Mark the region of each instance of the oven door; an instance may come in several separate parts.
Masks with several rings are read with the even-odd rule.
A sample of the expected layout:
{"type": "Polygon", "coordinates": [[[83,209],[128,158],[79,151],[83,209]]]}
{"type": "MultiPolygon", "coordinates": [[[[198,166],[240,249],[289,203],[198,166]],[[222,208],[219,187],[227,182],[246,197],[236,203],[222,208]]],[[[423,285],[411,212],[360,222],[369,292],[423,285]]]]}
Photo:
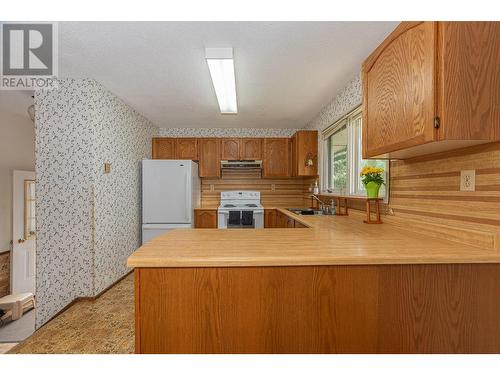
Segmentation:
{"type": "Polygon", "coordinates": [[[254,210],[229,209],[230,210],[218,210],[218,228],[221,229],[254,229],[255,225],[254,210]]]}

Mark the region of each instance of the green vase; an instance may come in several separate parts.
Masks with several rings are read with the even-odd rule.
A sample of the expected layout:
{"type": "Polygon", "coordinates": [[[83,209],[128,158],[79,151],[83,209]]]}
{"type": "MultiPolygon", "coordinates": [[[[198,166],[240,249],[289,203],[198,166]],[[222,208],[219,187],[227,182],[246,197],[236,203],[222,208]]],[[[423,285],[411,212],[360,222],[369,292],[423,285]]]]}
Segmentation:
{"type": "Polygon", "coordinates": [[[379,190],[381,186],[381,184],[372,181],[365,184],[364,185],[367,193],[367,197],[370,198],[378,198],[379,196],[379,190]]]}

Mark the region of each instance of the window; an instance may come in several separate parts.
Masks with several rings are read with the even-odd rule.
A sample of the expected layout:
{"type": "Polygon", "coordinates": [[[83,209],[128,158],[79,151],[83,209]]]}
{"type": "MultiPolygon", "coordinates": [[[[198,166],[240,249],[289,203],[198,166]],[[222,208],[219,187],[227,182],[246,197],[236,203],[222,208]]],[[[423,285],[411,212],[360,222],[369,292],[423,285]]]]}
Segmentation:
{"type": "MultiPolygon", "coordinates": [[[[323,132],[325,161],[323,171],[323,189],[328,190],[337,194],[348,195],[365,195],[365,190],[359,175],[360,171],[366,166],[374,166],[384,168],[385,172],[384,180],[388,183],[388,161],[371,159],[365,161],[362,157],[362,115],[361,108],[358,108],[328,128],[323,132]]],[[[387,197],[388,185],[383,185],[380,191],[380,196],[386,198],[383,200],[387,201],[387,197]]]]}

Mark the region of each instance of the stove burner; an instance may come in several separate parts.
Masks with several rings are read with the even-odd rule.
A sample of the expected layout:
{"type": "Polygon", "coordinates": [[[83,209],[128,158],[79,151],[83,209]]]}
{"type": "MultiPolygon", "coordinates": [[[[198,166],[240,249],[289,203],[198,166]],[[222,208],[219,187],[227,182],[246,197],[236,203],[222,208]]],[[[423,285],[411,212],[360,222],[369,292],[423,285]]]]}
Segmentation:
{"type": "Polygon", "coordinates": [[[251,208],[256,207],[258,206],[255,204],[247,204],[244,206],[249,207],[253,207],[251,208]]]}
{"type": "Polygon", "coordinates": [[[235,205],[231,204],[226,204],[222,207],[228,208],[232,208],[237,207],[235,205]]]}

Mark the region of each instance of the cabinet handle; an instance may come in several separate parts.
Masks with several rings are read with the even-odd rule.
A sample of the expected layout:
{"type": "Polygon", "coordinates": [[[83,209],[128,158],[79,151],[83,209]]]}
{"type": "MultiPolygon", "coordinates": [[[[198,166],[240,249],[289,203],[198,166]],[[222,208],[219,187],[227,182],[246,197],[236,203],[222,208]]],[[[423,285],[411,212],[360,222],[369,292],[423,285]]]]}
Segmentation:
{"type": "Polygon", "coordinates": [[[23,238],[19,238],[18,241],[19,245],[20,244],[25,242],[25,239],[23,238]]]}

